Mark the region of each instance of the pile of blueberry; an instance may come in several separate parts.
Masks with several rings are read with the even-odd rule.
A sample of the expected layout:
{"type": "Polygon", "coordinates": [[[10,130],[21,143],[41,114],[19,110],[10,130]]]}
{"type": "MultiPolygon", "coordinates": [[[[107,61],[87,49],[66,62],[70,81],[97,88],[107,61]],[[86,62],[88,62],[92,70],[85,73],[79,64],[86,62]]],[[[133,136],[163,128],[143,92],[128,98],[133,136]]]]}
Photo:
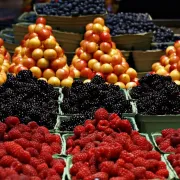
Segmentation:
{"type": "Polygon", "coordinates": [[[63,91],[64,97],[63,101],[61,104],[61,108],[65,115],[66,114],[83,114],[86,119],[90,119],[93,118],[94,113],[98,108],[103,107],[109,112],[111,113],[112,112],[116,113],[120,116],[122,116],[122,113],[131,113],[132,111],[131,105],[129,101],[128,100],[127,101],[124,93],[118,86],[111,84],[106,84],[104,79],[100,76],[98,76],[98,75],[94,77],[90,83],[85,83],[85,84],[81,81],[76,79],[73,83],[71,88],[63,88],[62,93],[63,91]]]}
{"type": "Polygon", "coordinates": [[[153,41],[154,42],[160,43],[163,42],[173,42],[174,40],[174,34],[172,30],[164,27],[159,27],[155,25],[149,17],[149,14],[135,13],[126,13],[120,12],[122,13],[114,14],[108,14],[106,20],[106,25],[110,28],[112,37],[113,36],[115,36],[123,34],[136,34],[140,33],[151,32],[154,34],[153,41]]]}
{"type": "Polygon", "coordinates": [[[7,74],[7,80],[4,84],[0,86],[0,119],[2,120],[9,116],[16,116],[20,118],[21,122],[26,124],[31,121],[36,121],[39,125],[43,125],[49,128],[53,128],[56,123],[56,119],[58,110],[58,103],[59,91],[55,90],[53,87],[42,80],[37,80],[37,78],[33,77],[32,72],[28,70],[24,70],[19,72],[16,77],[11,74],[7,74]]]}
{"type": "Polygon", "coordinates": [[[103,14],[106,12],[105,5],[105,1],[103,0],[64,0],[60,2],[55,1],[57,0],[52,0],[51,3],[49,3],[45,5],[38,5],[37,3],[36,10],[38,14],[50,15],[67,16],[73,16],[88,15],[99,14],[103,14]]]}
{"type": "Polygon", "coordinates": [[[169,76],[161,76],[156,74],[150,75],[142,77],[139,81],[140,85],[131,89],[130,94],[132,98],[137,100],[136,102],[138,110],[138,113],[148,115],[155,115],[176,114],[180,114],[180,89],[178,85],[172,81],[171,77],[169,76]]]}
{"type": "MultiPolygon", "coordinates": [[[[161,43],[163,44],[156,43],[158,44],[154,44],[151,46],[151,50],[166,50],[166,48],[171,44],[165,43],[161,43]]],[[[173,46],[173,43],[172,44],[173,46]]]]}
{"type": "Polygon", "coordinates": [[[36,19],[37,19],[37,15],[34,13],[28,13],[27,15],[23,17],[22,21],[35,23],[36,19]]]}

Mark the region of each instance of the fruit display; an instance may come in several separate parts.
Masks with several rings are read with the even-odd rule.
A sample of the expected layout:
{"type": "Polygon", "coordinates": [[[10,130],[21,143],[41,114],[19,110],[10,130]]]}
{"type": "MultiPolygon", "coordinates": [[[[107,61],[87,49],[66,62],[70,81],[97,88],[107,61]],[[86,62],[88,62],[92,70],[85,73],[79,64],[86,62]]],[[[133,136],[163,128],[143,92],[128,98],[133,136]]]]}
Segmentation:
{"type": "Polygon", "coordinates": [[[7,78],[6,74],[10,65],[10,58],[11,58],[9,53],[7,51],[4,46],[4,42],[3,39],[0,38],[0,85],[4,83],[5,82],[7,78]]]}
{"type": "Polygon", "coordinates": [[[180,154],[178,153],[176,154],[172,154],[168,155],[167,160],[168,158],[168,160],[172,166],[178,177],[180,178],[180,167],[179,162],[180,154]]]}
{"type": "Polygon", "coordinates": [[[86,1],[82,0],[75,0],[77,1],[71,0],[65,0],[58,2],[56,0],[52,0],[51,3],[45,4],[46,5],[37,4],[36,6],[36,10],[38,14],[42,15],[47,15],[66,16],[72,16],[89,15],[104,14],[106,13],[105,4],[104,0],[90,0],[86,1]]]}
{"type": "Polygon", "coordinates": [[[166,50],[166,54],[164,55],[160,58],[160,62],[157,62],[152,65],[152,73],[155,73],[161,75],[170,75],[174,81],[175,82],[178,84],[180,84],[180,40],[179,40],[174,43],[174,46],[168,46],[166,50]]]}
{"type": "Polygon", "coordinates": [[[93,78],[91,82],[87,83],[83,83],[83,82],[79,80],[75,80],[73,83],[71,88],[67,88],[65,87],[62,91],[64,95],[63,101],[60,106],[63,113],[66,114],[83,114],[85,119],[93,118],[94,113],[98,108],[102,107],[106,108],[109,112],[113,112],[119,114],[117,115],[122,116],[122,113],[131,113],[132,111],[132,107],[130,103],[130,101],[126,100],[126,95],[125,97],[124,91],[120,90],[119,86],[118,86],[111,84],[106,84],[104,79],[100,76],[98,76],[98,75],[93,78]]]}
{"type": "Polygon", "coordinates": [[[151,32],[154,34],[153,38],[153,42],[161,43],[164,42],[173,42],[174,40],[174,34],[172,30],[168,28],[164,27],[160,27],[156,26],[150,18],[149,19],[150,15],[149,14],[135,13],[126,13],[120,12],[122,13],[112,14],[108,14],[106,20],[107,27],[109,27],[111,31],[111,35],[114,36],[125,34],[137,34],[142,33],[151,32]]]}
{"type": "Polygon", "coordinates": [[[153,149],[152,145],[146,138],[141,135],[136,131],[132,131],[129,121],[125,121],[120,119],[116,114],[109,114],[106,110],[101,108],[95,112],[93,120],[87,120],[82,127],[82,125],[74,127],[74,135],[67,138],[67,153],[72,155],[72,166],[70,169],[70,173],[72,177],[72,180],[77,179],[91,180],[95,179],[112,180],[120,179],[125,180],[155,179],[166,179],[170,176],[165,162],[161,161],[161,154],[153,149]]]}
{"type": "Polygon", "coordinates": [[[156,137],[155,141],[158,146],[158,148],[162,151],[166,153],[180,153],[180,129],[176,129],[178,130],[171,128],[167,128],[169,129],[165,129],[161,131],[161,136],[156,137]]]}
{"type": "Polygon", "coordinates": [[[75,77],[78,78],[80,77],[92,79],[96,74],[101,75],[109,83],[118,85],[122,88],[129,88],[137,85],[137,72],[132,68],[130,68],[128,63],[127,63],[120,50],[117,49],[114,42],[112,42],[109,28],[104,25],[104,19],[99,17],[94,19],[93,23],[89,23],[86,27],[86,32],[84,36],[84,40],[80,42],[80,47],[76,49],[76,54],[73,59],[70,68],[75,73],[75,77]]]}
{"type": "Polygon", "coordinates": [[[42,78],[52,85],[57,87],[61,85],[62,86],[71,86],[73,79],[69,76],[75,76],[72,72],[71,73],[67,64],[67,59],[63,51],[52,34],[52,28],[46,24],[46,19],[42,18],[38,18],[36,21],[36,24],[29,25],[28,29],[29,33],[25,36],[21,43],[21,46],[17,47],[15,51],[14,55],[12,59],[12,63],[9,69],[9,72],[17,74],[19,71],[29,69],[32,71],[33,75],[38,78],[42,78]]]}
{"type": "Polygon", "coordinates": [[[154,115],[176,114],[180,114],[180,89],[178,85],[174,82],[173,82],[171,77],[169,76],[163,76],[156,74],[152,74],[147,76],[142,77],[139,81],[139,86],[135,87],[134,86],[130,92],[131,98],[138,100],[136,101],[138,112],[139,114],[154,115]]]}
{"type": "Polygon", "coordinates": [[[14,180],[19,179],[39,180],[44,179],[51,180],[55,179],[60,180],[66,165],[63,159],[53,159],[52,155],[56,154],[61,152],[61,140],[59,135],[50,134],[48,129],[44,126],[40,126],[34,121],[30,122],[26,125],[20,123],[20,120],[16,117],[11,116],[6,118],[4,123],[0,122],[0,179],[12,179],[14,180]]]}
{"type": "Polygon", "coordinates": [[[51,129],[55,127],[58,110],[58,102],[59,92],[53,88],[53,86],[48,84],[43,80],[39,80],[33,76],[31,71],[27,70],[23,70],[18,73],[16,77],[12,74],[8,74],[6,82],[0,86],[0,120],[4,120],[7,116],[16,116],[20,118],[21,122],[26,124],[31,121],[36,121],[39,125],[43,125],[51,129]]]}

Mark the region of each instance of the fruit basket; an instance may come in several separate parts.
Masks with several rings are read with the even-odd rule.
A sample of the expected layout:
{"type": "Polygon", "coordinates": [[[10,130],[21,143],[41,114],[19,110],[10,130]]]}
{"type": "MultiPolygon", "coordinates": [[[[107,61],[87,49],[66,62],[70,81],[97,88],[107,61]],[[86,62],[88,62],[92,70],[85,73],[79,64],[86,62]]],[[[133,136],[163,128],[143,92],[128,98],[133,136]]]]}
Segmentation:
{"type": "MultiPolygon", "coordinates": [[[[64,134],[67,134],[71,131],[65,131],[67,130],[63,131],[65,130],[61,130],[61,123],[66,122],[66,123],[71,121],[71,117],[73,116],[70,115],[68,116],[58,116],[57,122],[55,128],[54,129],[59,131],[64,134]]],[[[134,118],[132,117],[124,117],[124,119],[128,119],[130,122],[132,126],[133,130],[139,131],[138,127],[137,126],[134,118]]],[[[82,124],[77,124],[80,125],[82,124]]]]}
{"type": "Polygon", "coordinates": [[[173,174],[174,175],[174,179],[179,180],[180,180],[180,179],[174,169],[171,164],[168,160],[167,157],[168,159],[169,154],[164,154],[164,158],[166,162],[166,163],[173,174]]]}
{"type": "Polygon", "coordinates": [[[33,11],[29,12],[24,12],[20,17],[19,15],[18,22],[30,22],[34,23],[35,22],[37,17],[35,12],[33,11]]]}
{"type": "MultiPolygon", "coordinates": [[[[65,155],[66,155],[66,142],[67,138],[74,135],[74,133],[72,132],[67,133],[69,134],[63,134],[62,137],[62,143],[63,145],[62,150],[62,154],[65,155]]],[[[140,133],[141,136],[143,136],[153,145],[150,139],[148,134],[144,133],[140,133]]],[[[153,148],[154,150],[154,147],[153,148]]]]}
{"type": "MultiPolygon", "coordinates": [[[[169,176],[167,180],[173,180],[174,178],[175,176],[175,179],[177,175],[174,174],[174,172],[170,167],[168,161],[167,163],[165,159],[162,155],[161,157],[161,161],[165,162],[168,170],[169,172],[169,176]]],[[[68,172],[67,176],[69,180],[71,179],[71,176],[69,172],[71,167],[72,167],[72,156],[68,156],[67,159],[67,171],[68,169],[67,173],[68,172]]]]}
{"type": "Polygon", "coordinates": [[[143,33],[141,34],[128,34],[124,35],[112,36],[112,40],[116,43],[117,48],[125,50],[146,50],[150,49],[151,44],[153,35],[152,33],[143,33]]]}
{"type": "Polygon", "coordinates": [[[94,20],[94,18],[99,17],[105,18],[106,16],[106,14],[99,14],[83,16],[76,16],[78,17],[72,16],[58,16],[38,14],[37,11],[37,7],[39,6],[41,7],[46,5],[48,3],[38,3],[34,5],[34,10],[36,13],[38,17],[45,17],[48,25],[52,26],[53,29],[58,29],[58,30],[71,32],[82,33],[84,32],[84,28],[86,25],[94,20]]]}
{"type": "Polygon", "coordinates": [[[164,51],[162,50],[149,50],[145,51],[133,51],[133,58],[135,65],[136,70],[139,72],[144,72],[151,71],[151,68],[152,64],[159,60],[159,56],[160,58],[164,53],[164,51]]]}

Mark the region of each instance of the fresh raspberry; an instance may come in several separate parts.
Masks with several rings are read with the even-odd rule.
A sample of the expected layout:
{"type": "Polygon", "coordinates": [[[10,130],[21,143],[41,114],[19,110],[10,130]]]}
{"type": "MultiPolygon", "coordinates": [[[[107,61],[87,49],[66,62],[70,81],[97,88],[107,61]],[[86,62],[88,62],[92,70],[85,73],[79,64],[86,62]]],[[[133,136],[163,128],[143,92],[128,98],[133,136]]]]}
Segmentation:
{"type": "Polygon", "coordinates": [[[46,179],[49,180],[60,180],[62,179],[58,176],[60,175],[54,175],[51,177],[46,179]]]}
{"type": "Polygon", "coordinates": [[[129,152],[133,152],[137,150],[139,150],[139,146],[138,146],[134,144],[132,143],[134,142],[129,141],[128,143],[128,140],[124,147],[124,149],[128,151],[129,152]]]}
{"type": "Polygon", "coordinates": [[[135,180],[135,178],[134,174],[130,171],[124,168],[120,168],[118,172],[118,175],[124,177],[126,177],[124,178],[131,180],[129,179],[134,180],[135,180]]]}
{"type": "Polygon", "coordinates": [[[135,160],[138,156],[139,157],[145,158],[147,153],[149,153],[147,151],[137,150],[132,152],[131,153],[135,156],[135,160]]]}
{"type": "Polygon", "coordinates": [[[55,169],[51,168],[50,167],[47,171],[47,176],[50,177],[54,175],[57,175],[57,173],[55,169]]]}
{"type": "Polygon", "coordinates": [[[48,168],[44,169],[39,172],[39,177],[42,179],[47,179],[48,175],[48,168]]]}
{"type": "Polygon", "coordinates": [[[134,168],[135,168],[133,164],[131,163],[125,163],[123,167],[126,169],[130,170],[134,168]]]}
{"type": "Polygon", "coordinates": [[[5,142],[4,144],[7,152],[14,157],[18,158],[18,160],[24,163],[28,163],[30,160],[30,156],[29,152],[25,151],[24,150],[20,145],[14,142],[5,142]]]}
{"type": "Polygon", "coordinates": [[[39,126],[36,130],[36,132],[42,134],[44,137],[45,134],[49,134],[49,130],[45,127],[43,126],[39,126]]]}
{"type": "Polygon", "coordinates": [[[166,139],[166,140],[162,142],[159,144],[159,148],[163,151],[166,151],[167,148],[171,146],[171,144],[170,139],[166,139]]]}
{"type": "Polygon", "coordinates": [[[165,140],[164,139],[162,136],[160,136],[156,138],[156,142],[157,144],[158,145],[165,140]]]}
{"type": "Polygon", "coordinates": [[[145,173],[146,179],[156,179],[157,178],[157,174],[156,176],[153,172],[149,171],[146,171],[145,173]]]}
{"type": "Polygon", "coordinates": [[[27,151],[30,153],[31,157],[36,157],[40,154],[38,152],[35,148],[31,147],[27,147],[29,148],[26,148],[26,152],[27,151]]]}
{"type": "Polygon", "coordinates": [[[89,133],[89,134],[93,133],[96,129],[94,125],[89,123],[90,124],[87,124],[83,127],[85,127],[85,131],[89,133]]]}
{"type": "Polygon", "coordinates": [[[3,139],[4,135],[4,134],[6,131],[7,127],[5,123],[0,122],[0,140],[3,139]]]}
{"type": "Polygon", "coordinates": [[[124,159],[124,161],[128,163],[132,163],[134,160],[134,155],[132,153],[128,153],[128,152],[124,150],[124,151],[121,152],[120,157],[120,158],[124,159]]]}
{"type": "Polygon", "coordinates": [[[86,161],[88,157],[87,153],[77,153],[79,154],[75,154],[72,159],[73,164],[80,161],[83,162],[85,162],[86,161]]]}
{"type": "Polygon", "coordinates": [[[80,137],[81,134],[85,132],[85,127],[81,125],[79,125],[75,127],[74,130],[74,134],[78,137],[80,137]]]}
{"type": "Polygon", "coordinates": [[[44,136],[40,133],[34,133],[31,138],[32,138],[32,141],[40,142],[41,143],[45,142],[45,140],[44,136]]]}
{"type": "Polygon", "coordinates": [[[108,120],[109,113],[105,110],[107,109],[101,108],[99,108],[99,109],[95,111],[94,116],[94,117],[96,120],[97,121],[104,120],[108,120]]]}
{"type": "Polygon", "coordinates": [[[22,166],[22,168],[23,174],[31,176],[37,176],[37,172],[35,168],[30,165],[26,164],[22,166]]]}
{"type": "Polygon", "coordinates": [[[21,133],[27,132],[30,133],[31,131],[31,130],[27,125],[23,124],[17,124],[19,125],[15,126],[15,129],[19,130],[21,133]]]}
{"type": "Polygon", "coordinates": [[[106,130],[104,131],[106,135],[109,135],[113,133],[114,131],[114,130],[110,128],[106,128],[108,129],[104,129],[106,130]]]}
{"type": "Polygon", "coordinates": [[[77,174],[76,173],[76,178],[79,179],[83,179],[88,176],[92,174],[91,173],[88,167],[86,166],[82,166],[81,169],[80,168],[77,174]]]}
{"type": "Polygon", "coordinates": [[[61,152],[61,145],[58,143],[54,142],[51,144],[51,148],[54,154],[60,154],[61,152]]]}
{"type": "Polygon", "coordinates": [[[109,121],[105,120],[100,120],[97,125],[97,129],[100,131],[105,131],[108,127],[109,129],[109,121]]]}
{"type": "Polygon", "coordinates": [[[74,141],[71,137],[66,140],[66,145],[68,148],[73,146],[74,142],[74,141]]]}
{"type": "Polygon", "coordinates": [[[39,156],[40,159],[43,159],[48,165],[52,160],[52,155],[49,153],[45,152],[41,152],[39,156]]]}
{"type": "Polygon", "coordinates": [[[52,148],[47,144],[45,143],[43,143],[41,151],[43,152],[47,152],[48,153],[53,154],[52,148]]]}
{"type": "Polygon", "coordinates": [[[176,155],[174,154],[170,154],[167,158],[169,162],[173,163],[171,162],[174,162],[172,161],[176,159],[176,155]]]}
{"type": "Polygon", "coordinates": [[[92,174],[93,179],[96,179],[97,178],[101,180],[108,180],[109,178],[108,174],[103,172],[99,172],[97,173],[93,175],[92,174]]]}
{"type": "Polygon", "coordinates": [[[0,165],[4,167],[10,167],[11,165],[15,160],[12,156],[7,155],[3,156],[0,160],[0,165]]]}
{"type": "MultiPolygon", "coordinates": [[[[81,152],[81,150],[80,146],[75,146],[75,147],[71,152],[72,156],[73,155],[77,154],[81,152]]],[[[67,152],[67,154],[68,154],[68,153],[67,152]]]]}
{"type": "Polygon", "coordinates": [[[124,166],[126,162],[122,159],[118,159],[116,162],[118,165],[123,167],[124,166]]]}
{"type": "Polygon", "coordinates": [[[18,139],[17,139],[13,142],[15,142],[21,146],[25,149],[29,147],[30,146],[30,142],[26,139],[22,138],[18,139]]]}
{"type": "Polygon", "coordinates": [[[145,177],[146,168],[142,167],[136,167],[132,169],[131,170],[131,171],[135,176],[136,179],[144,179],[145,177]]]}
{"type": "Polygon", "coordinates": [[[110,113],[112,114],[109,114],[108,120],[110,121],[119,116],[115,113],[110,113]]]}
{"type": "Polygon", "coordinates": [[[27,132],[23,132],[22,135],[23,138],[29,140],[30,142],[31,138],[31,133],[27,132]]]}
{"type": "Polygon", "coordinates": [[[175,129],[171,128],[167,128],[169,129],[165,129],[161,131],[162,136],[165,137],[169,135],[171,135],[175,133],[175,129]]]}
{"type": "Polygon", "coordinates": [[[108,173],[106,174],[111,174],[111,171],[114,165],[114,162],[112,161],[106,161],[102,162],[99,166],[100,171],[103,172],[108,173]]]}
{"type": "Polygon", "coordinates": [[[140,157],[139,157],[135,159],[134,159],[133,163],[135,167],[146,167],[147,163],[147,162],[144,158],[140,157]]]}
{"type": "Polygon", "coordinates": [[[5,179],[6,175],[6,171],[5,173],[4,168],[0,167],[0,179],[5,179]]]}
{"type": "Polygon", "coordinates": [[[121,123],[122,120],[121,120],[119,116],[117,116],[117,117],[111,120],[109,124],[112,129],[117,131],[118,130],[119,130],[121,123]]]}
{"type": "Polygon", "coordinates": [[[36,149],[36,151],[37,149],[39,153],[40,152],[42,147],[42,144],[39,143],[35,141],[30,141],[30,146],[36,149]]]}
{"type": "Polygon", "coordinates": [[[12,161],[11,168],[13,169],[17,172],[21,172],[22,168],[22,164],[18,161],[17,160],[13,162],[12,161]]]}
{"type": "Polygon", "coordinates": [[[70,169],[70,174],[73,176],[75,176],[78,172],[81,167],[83,167],[83,163],[81,162],[75,162],[77,163],[73,163],[73,165],[70,169]]]}
{"type": "Polygon", "coordinates": [[[156,174],[156,175],[167,178],[169,177],[169,171],[166,169],[161,169],[157,171],[156,174]]]}
{"type": "Polygon", "coordinates": [[[162,161],[159,161],[158,164],[158,170],[162,169],[166,169],[166,163],[162,161]]]}
{"type": "Polygon", "coordinates": [[[39,161],[40,160],[34,157],[31,157],[30,161],[30,165],[34,167],[36,169],[39,164],[41,164],[41,162],[39,161]]]}
{"type": "Polygon", "coordinates": [[[126,133],[130,134],[132,130],[132,126],[130,122],[128,121],[130,120],[125,119],[123,120],[121,120],[120,123],[120,128],[121,132],[128,132],[126,133]]]}
{"type": "Polygon", "coordinates": [[[167,152],[177,152],[177,149],[176,149],[171,146],[170,146],[164,151],[167,152]]]}
{"type": "Polygon", "coordinates": [[[30,180],[41,180],[40,177],[36,176],[32,176],[31,178],[30,176],[30,180]]]}
{"type": "Polygon", "coordinates": [[[147,163],[147,165],[143,166],[147,168],[146,169],[150,171],[155,172],[158,170],[158,165],[159,161],[158,160],[150,159],[146,161],[147,163]]]}
{"type": "Polygon", "coordinates": [[[180,167],[178,166],[173,169],[175,170],[177,174],[180,174],[180,167]]]}
{"type": "Polygon", "coordinates": [[[63,164],[65,168],[66,165],[65,161],[62,159],[53,159],[50,164],[51,164],[52,167],[54,164],[63,164]]]}
{"type": "Polygon", "coordinates": [[[32,129],[37,129],[38,128],[38,124],[34,121],[32,121],[28,123],[28,127],[30,127],[32,129]]]}
{"type": "Polygon", "coordinates": [[[0,147],[0,159],[7,154],[5,149],[1,149],[0,147]]]}
{"type": "Polygon", "coordinates": [[[109,179],[111,180],[128,180],[124,177],[113,177],[111,178],[109,179]]]}
{"type": "Polygon", "coordinates": [[[22,137],[22,135],[20,131],[14,128],[12,129],[8,132],[8,134],[9,140],[13,140],[18,139],[22,137]]]}
{"type": "Polygon", "coordinates": [[[11,128],[21,123],[20,122],[20,121],[18,117],[12,116],[10,116],[6,118],[4,122],[5,122],[6,125],[10,128],[11,128]]]}
{"type": "Polygon", "coordinates": [[[48,165],[45,163],[41,163],[43,164],[39,164],[37,167],[37,171],[40,172],[43,170],[48,169],[48,165]]]}
{"type": "Polygon", "coordinates": [[[154,150],[153,151],[149,151],[146,155],[146,159],[154,159],[160,161],[161,159],[161,154],[158,152],[154,150]]]}
{"type": "Polygon", "coordinates": [[[54,164],[52,168],[55,169],[58,174],[62,175],[64,171],[64,165],[61,163],[57,163],[55,164],[54,164]]]}
{"type": "Polygon", "coordinates": [[[59,135],[56,135],[48,133],[46,134],[45,135],[45,142],[49,144],[53,143],[54,142],[61,144],[61,140],[59,135]]]}

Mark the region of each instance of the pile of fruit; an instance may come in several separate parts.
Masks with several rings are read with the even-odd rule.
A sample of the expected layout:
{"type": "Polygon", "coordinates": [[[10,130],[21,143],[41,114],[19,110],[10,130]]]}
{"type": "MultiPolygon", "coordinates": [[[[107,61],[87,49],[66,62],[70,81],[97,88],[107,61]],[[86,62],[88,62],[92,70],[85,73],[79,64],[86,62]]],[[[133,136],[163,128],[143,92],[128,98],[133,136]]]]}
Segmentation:
{"type": "Polygon", "coordinates": [[[73,79],[69,76],[74,76],[69,70],[67,63],[67,59],[64,52],[55,39],[52,34],[52,28],[46,24],[46,19],[42,18],[38,18],[36,21],[36,24],[29,25],[28,30],[29,33],[25,36],[21,43],[21,46],[17,47],[15,51],[14,55],[12,59],[12,63],[9,69],[9,72],[17,74],[19,71],[24,70],[30,69],[32,71],[33,75],[39,78],[46,80],[50,84],[54,86],[63,86],[67,84],[72,85],[73,79]]]}
{"type": "Polygon", "coordinates": [[[162,136],[159,136],[155,139],[158,146],[160,150],[167,153],[171,152],[180,153],[180,129],[174,130],[176,129],[170,128],[169,129],[165,129],[161,131],[162,136]]]}
{"type": "Polygon", "coordinates": [[[76,79],[77,78],[81,77],[85,78],[89,78],[88,82],[97,74],[101,75],[108,83],[115,84],[119,85],[122,88],[128,88],[133,87],[137,85],[137,72],[133,68],[129,68],[129,64],[127,63],[120,50],[116,49],[115,43],[112,42],[109,28],[105,26],[103,18],[98,18],[94,19],[93,23],[89,23],[86,27],[86,32],[84,36],[84,40],[80,42],[80,47],[76,49],[76,54],[73,59],[70,68],[74,71],[76,79]]]}
{"type": "Polygon", "coordinates": [[[9,53],[7,51],[4,46],[4,42],[3,39],[0,38],[0,85],[4,83],[5,82],[7,78],[6,74],[10,65],[10,58],[11,58],[9,53]]]}
{"type": "Polygon", "coordinates": [[[75,0],[77,1],[71,0],[64,0],[59,2],[55,0],[52,0],[51,3],[49,3],[45,5],[38,5],[37,3],[36,9],[37,13],[42,15],[48,15],[67,16],[72,16],[89,15],[104,14],[106,13],[105,4],[104,0],[90,0],[86,1],[82,0],[75,0]]]}
{"type": "Polygon", "coordinates": [[[180,84],[180,40],[179,40],[174,43],[174,46],[171,46],[167,47],[166,51],[166,55],[164,55],[160,58],[160,62],[157,62],[152,65],[152,73],[156,73],[157,74],[167,76],[165,75],[170,75],[174,81],[178,84],[180,84]]]}
{"type": "Polygon", "coordinates": [[[170,162],[172,166],[179,178],[180,178],[180,163],[179,165],[180,154],[178,153],[176,154],[170,154],[167,158],[169,162],[170,162]]]}
{"type": "Polygon", "coordinates": [[[84,115],[85,118],[90,119],[88,118],[93,118],[94,113],[98,108],[102,107],[106,108],[109,112],[113,112],[119,114],[117,115],[122,116],[122,113],[131,113],[132,111],[132,107],[130,103],[130,101],[126,100],[125,94],[124,93],[118,86],[111,84],[106,84],[103,78],[102,77],[97,75],[93,78],[91,82],[87,83],[83,83],[83,82],[79,80],[75,80],[73,83],[71,88],[65,88],[62,90],[64,95],[63,102],[61,103],[61,107],[62,111],[66,114],[80,114],[84,115]]]}
{"type": "Polygon", "coordinates": [[[180,89],[178,85],[174,82],[172,80],[170,76],[162,76],[155,74],[150,74],[152,75],[145,76],[140,79],[139,82],[140,85],[136,87],[133,87],[131,91],[130,90],[130,94],[132,98],[138,100],[136,101],[138,112],[138,113],[142,114],[153,115],[175,114],[180,114],[180,89]]]}
{"type": "Polygon", "coordinates": [[[120,179],[124,180],[155,179],[167,179],[169,175],[165,162],[161,162],[161,156],[159,152],[152,150],[153,146],[146,138],[142,136],[136,131],[132,131],[129,121],[122,120],[115,114],[109,114],[105,109],[101,108],[96,111],[94,120],[86,120],[83,127],[80,125],[74,128],[74,135],[67,139],[67,153],[73,155],[72,160],[73,165],[70,169],[70,173],[72,177],[72,180],[78,179],[91,180],[95,179],[112,180],[120,179]]]}
{"type": "Polygon", "coordinates": [[[18,73],[16,77],[11,74],[7,74],[7,80],[4,84],[0,86],[0,121],[9,116],[16,116],[20,118],[22,123],[26,124],[31,121],[36,121],[39,125],[43,125],[50,129],[53,128],[56,123],[57,114],[58,110],[58,102],[59,92],[53,88],[53,86],[48,84],[42,80],[37,80],[37,78],[33,77],[32,72],[28,70],[23,70],[18,73]]]}
{"type": "Polygon", "coordinates": [[[120,12],[122,13],[114,14],[108,14],[106,19],[106,23],[109,28],[110,28],[112,37],[113,36],[115,36],[123,34],[136,34],[141,33],[150,32],[154,33],[153,42],[161,43],[164,42],[173,42],[174,40],[174,34],[172,30],[165,27],[159,27],[155,25],[149,17],[150,17],[149,14],[135,13],[126,13],[120,12]]]}
{"type": "Polygon", "coordinates": [[[0,179],[20,179],[39,180],[43,179],[52,180],[60,180],[66,165],[64,161],[60,159],[53,159],[52,156],[53,154],[61,153],[61,140],[59,135],[54,135],[49,133],[48,129],[42,126],[38,126],[37,122],[29,122],[28,125],[20,124],[20,120],[16,117],[8,117],[5,119],[5,123],[0,122],[0,179]]]}

